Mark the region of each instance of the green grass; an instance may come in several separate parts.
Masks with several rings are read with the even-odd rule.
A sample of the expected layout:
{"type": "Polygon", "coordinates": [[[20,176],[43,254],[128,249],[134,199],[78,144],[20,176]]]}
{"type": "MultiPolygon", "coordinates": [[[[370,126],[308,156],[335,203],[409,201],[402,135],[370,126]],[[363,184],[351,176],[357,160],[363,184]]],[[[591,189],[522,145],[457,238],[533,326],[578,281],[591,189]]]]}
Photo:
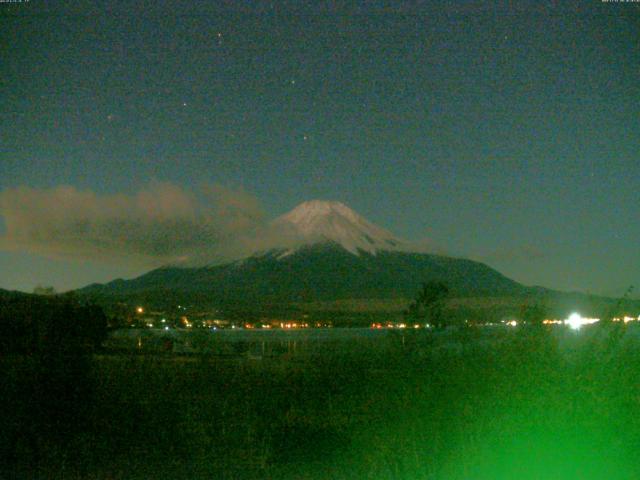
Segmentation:
{"type": "Polygon", "coordinates": [[[353,341],[319,355],[286,357],[257,361],[191,357],[104,355],[87,359],[6,357],[2,363],[1,478],[181,479],[268,479],[625,479],[640,478],[635,452],[640,446],[640,343],[629,334],[612,335],[595,327],[582,332],[552,335],[544,331],[514,331],[498,333],[490,344],[485,344],[472,332],[458,336],[456,349],[443,348],[442,341],[423,333],[377,341],[353,341]]]}

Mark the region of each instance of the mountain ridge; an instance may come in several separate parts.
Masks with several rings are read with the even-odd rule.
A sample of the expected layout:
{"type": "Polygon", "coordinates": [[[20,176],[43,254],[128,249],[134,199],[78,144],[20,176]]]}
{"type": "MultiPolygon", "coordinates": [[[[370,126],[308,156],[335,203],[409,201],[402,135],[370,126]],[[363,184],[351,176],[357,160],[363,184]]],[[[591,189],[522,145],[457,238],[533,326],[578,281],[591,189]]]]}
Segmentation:
{"type": "Polygon", "coordinates": [[[104,285],[92,285],[78,291],[85,293],[113,295],[139,293],[157,290],[169,290],[208,294],[212,300],[226,300],[294,302],[360,298],[412,298],[422,282],[433,280],[445,281],[455,295],[506,295],[523,294],[530,287],[525,287],[483,264],[475,261],[430,254],[388,251],[378,251],[375,255],[367,252],[356,255],[329,241],[303,247],[283,257],[282,250],[274,250],[223,265],[194,268],[161,267],[132,280],[116,280],[104,285]]]}
{"type": "Polygon", "coordinates": [[[566,304],[575,305],[577,296],[535,286],[525,286],[507,277],[484,263],[464,258],[458,258],[431,252],[412,251],[410,244],[368,221],[340,202],[311,201],[303,203],[270,223],[281,235],[272,236],[257,249],[239,258],[214,265],[205,263],[193,266],[164,265],[132,280],[118,279],[103,285],[93,284],[77,291],[81,294],[103,299],[133,299],[151,303],[178,304],[191,301],[195,304],[223,305],[230,306],[245,305],[259,311],[269,305],[297,305],[321,302],[363,301],[376,299],[403,302],[413,299],[424,282],[441,281],[448,285],[453,298],[502,298],[535,300],[545,296],[570,299],[566,304]]]}

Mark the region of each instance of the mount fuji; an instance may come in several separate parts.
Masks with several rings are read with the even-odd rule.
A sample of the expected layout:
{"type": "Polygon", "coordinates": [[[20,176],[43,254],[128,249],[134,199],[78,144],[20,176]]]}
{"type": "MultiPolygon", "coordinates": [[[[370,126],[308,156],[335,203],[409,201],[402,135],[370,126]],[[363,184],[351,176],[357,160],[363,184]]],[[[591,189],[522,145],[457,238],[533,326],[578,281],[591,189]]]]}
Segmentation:
{"type": "Polygon", "coordinates": [[[364,299],[412,299],[423,282],[435,280],[445,281],[455,296],[510,296],[526,293],[529,289],[479,262],[418,251],[412,244],[373,224],[340,202],[314,200],[305,202],[271,222],[265,229],[255,247],[228,261],[216,264],[204,260],[197,264],[164,266],[131,280],[116,280],[106,284],[92,284],[78,292],[101,298],[132,298],[150,300],[184,299],[215,304],[290,304],[304,302],[364,299]]]}
{"type": "MultiPolygon", "coordinates": [[[[354,255],[360,255],[361,252],[375,255],[378,251],[406,251],[409,247],[407,243],[396,237],[388,231],[371,223],[340,202],[314,200],[302,203],[291,211],[272,222],[272,228],[288,232],[294,238],[298,238],[302,245],[312,245],[325,242],[333,242],[354,255]]],[[[286,253],[292,253],[296,250],[290,250],[286,253]]]]}

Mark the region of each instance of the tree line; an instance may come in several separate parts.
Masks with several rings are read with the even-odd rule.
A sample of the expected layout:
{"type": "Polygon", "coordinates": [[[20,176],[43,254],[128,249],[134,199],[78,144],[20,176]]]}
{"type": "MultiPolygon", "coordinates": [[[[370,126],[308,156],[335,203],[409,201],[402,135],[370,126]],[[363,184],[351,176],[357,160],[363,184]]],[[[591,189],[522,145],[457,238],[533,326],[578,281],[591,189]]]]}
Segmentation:
{"type": "Polygon", "coordinates": [[[70,353],[97,349],[107,335],[107,318],[100,306],[82,301],[74,295],[52,295],[46,296],[15,293],[10,293],[0,296],[0,352],[5,353],[31,354],[50,351],[57,351],[70,353]]]}

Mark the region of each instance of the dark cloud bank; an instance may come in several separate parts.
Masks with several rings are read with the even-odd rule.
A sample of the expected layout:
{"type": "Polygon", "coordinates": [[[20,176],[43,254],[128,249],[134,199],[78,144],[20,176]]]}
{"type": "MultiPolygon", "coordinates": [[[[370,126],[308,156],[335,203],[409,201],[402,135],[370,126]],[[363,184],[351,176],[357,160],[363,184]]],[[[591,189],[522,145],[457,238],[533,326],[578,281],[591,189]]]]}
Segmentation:
{"type": "MultiPolygon", "coordinates": [[[[187,266],[204,266],[243,258],[252,253],[276,247],[291,248],[309,240],[286,225],[268,221],[257,198],[243,190],[212,184],[204,184],[192,191],[168,182],[152,182],[134,194],[98,194],[90,190],[79,190],[68,185],[49,189],[22,187],[11,188],[0,191],[0,219],[4,220],[6,231],[0,238],[0,250],[24,251],[49,257],[100,260],[110,263],[149,268],[172,264],[187,266]]],[[[420,242],[405,242],[407,249],[414,252],[448,253],[430,240],[420,242]]]]}
{"type": "Polygon", "coordinates": [[[217,185],[204,185],[196,191],[190,191],[170,183],[153,182],[133,195],[118,194],[102,195],[68,186],[46,189],[23,187],[6,189],[0,192],[0,216],[4,221],[7,230],[0,240],[0,249],[27,251],[48,256],[99,259],[110,261],[132,262],[146,266],[155,266],[206,257],[221,260],[237,255],[242,250],[256,247],[257,231],[265,227],[263,212],[256,198],[240,189],[233,189],[217,185]]]}

